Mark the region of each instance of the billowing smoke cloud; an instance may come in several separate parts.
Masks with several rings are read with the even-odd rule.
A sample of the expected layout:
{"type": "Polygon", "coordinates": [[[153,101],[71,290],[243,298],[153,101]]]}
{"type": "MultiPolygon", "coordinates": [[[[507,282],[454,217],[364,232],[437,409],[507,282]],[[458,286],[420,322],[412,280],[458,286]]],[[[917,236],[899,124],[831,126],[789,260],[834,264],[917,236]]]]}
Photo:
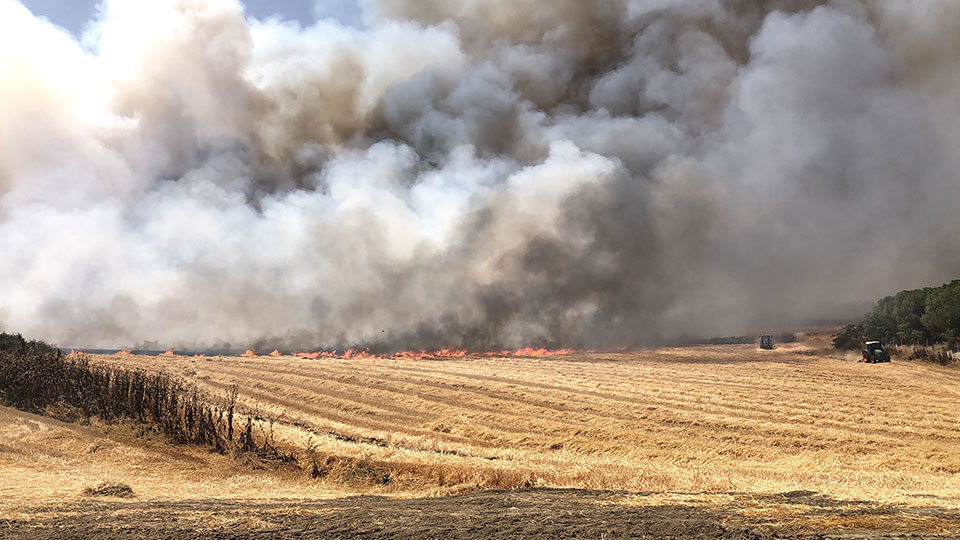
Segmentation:
{"type": "Polygon", "coordinates": [[[80,44],[12,0],[0,0],[0,328],[74,346],[125,346],[152,340],[166,346],[276,345],[291,348],[368,344],[390,348],[631,345],[694,335],[741,332],[836,316],[846,303],[955,277],[959,269],[960,71],[957,62],[960,8],[954,0],[837,0],[368,0],[363,30],[324,20],[311,27],[247,19],[237,0],[109,0],[80,44]]]}

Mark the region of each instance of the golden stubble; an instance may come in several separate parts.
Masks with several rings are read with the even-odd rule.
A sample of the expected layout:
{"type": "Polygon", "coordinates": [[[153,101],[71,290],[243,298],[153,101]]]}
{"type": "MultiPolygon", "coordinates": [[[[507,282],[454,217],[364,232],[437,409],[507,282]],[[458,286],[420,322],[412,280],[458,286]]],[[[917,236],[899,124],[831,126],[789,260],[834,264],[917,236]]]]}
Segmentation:
{"type": "Polygon", "coordinates": [[[645,495],[623,498],[623,504],[651,504],[665,497],[694,498],[706,505],[804,489],[840,500],[864,500],[888,504],[960,508],[960,418],[956,417],[960,371],[917,363],[857,364],[827,351],[823,335],[813,335],[802,342],[763,352],[750,345],[674,348],[547,358],[472,358],[433,360],[340,359],[96,356],[95,361],[169,371],[218,394],[237,384],[242,408],[277,417],[275,437],[307,461],[307,445],[329,466],[326,477],[314,481],[304,472],[255,470],[198,448],[174,447],[138,434],[133,426],[74,426],[9,411],[0,420],[1,499],[38,501],[77,498],[83,488],[105,480],[126,482],[141,498],[170,500],[322,498],[371,493],[403,497],[452,494],[476,489],[539,486],[628,491],[645,495]]]}

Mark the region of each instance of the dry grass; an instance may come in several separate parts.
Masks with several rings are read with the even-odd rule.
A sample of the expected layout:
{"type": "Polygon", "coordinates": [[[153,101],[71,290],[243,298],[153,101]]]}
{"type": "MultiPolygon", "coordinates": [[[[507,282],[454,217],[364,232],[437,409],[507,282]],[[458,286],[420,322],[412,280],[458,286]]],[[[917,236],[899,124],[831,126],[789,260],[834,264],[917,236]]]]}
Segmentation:
{"type": "Polygon", "coordinates": [[[172,446],[160,437],[130,425],[107,426],[103,425],[80,426],[0,407],[0,517],[15,518],[21,510],[83,499],[86,489],[105,483],[130,486],[140,501],[163,500],[217,499],[229,500],[283,498],[292,497],[321,499],[338,497],[352,492],[283,471],[257,471],[243,466],[230,457],[213,453],[204,448],[172,446]]]}
{"type": "Polygon", "coordinates": [[[824,352],[826,334],[770,351],[758,351],[754,345],[689,347],[614,354],[588,354],[557,358],[468,358],[437,361],[353,359],[306,360],[289,357],[225,358],[165,358],[109,357],[100,360],[140,366],[153,363],[217,391],[236,383],[241,388],[240,403],[282,417],[278,438],[301,448],[308,439],[321,459],[337,464],[362,462],[370,479],[390,478],[390,483],[370,482],[376,492],[446,494],[483,487],[546,486],[690,493],[772,493],[805,489],[843,498],[891,502],[929,501],[930,495],[953,507],[960,502],[960,420],[955,416],[960,371],[915,363],[872,366],[843,361],[824,352]]]}
{"type": "MultiPolygon", "coordinates": [[[[960,419],[956,415],[960,370],[917,362],[865,365],[825,353],[826,335],[771,351],[760,351],[751,345],[688,347],[613,354],[587,354],[556,358],[468,358],[437,360],[318,359],[280,358],[96,357],[95,361],[168,370],[218,393],[238,384],[240,406],[274,414],[282,419],[275,427],[278,440],[300,453],[305,471],[258,470],[200,448],[172,446],[148,432],[129,426],[78,426],[0,408],[0,502],[4,515],[31,505],[81,498],[82,489],[107,481],[131,485],[139,500],[252,499],[314,499],[368,493],[396,496],[443,495],[483,488],[542,486],[622,490],[654,494],[625,497],[621,504],[655,504],[670,501],[712,506],[734,506],[786,525],[839,518],[794,511],[792,503],[770,503],[763,495],[806,489],[835,499],[921,507],[960,508],[960,419]],[[309,477],[313,460],[317,479],[309,477]]],[[[921,515],[916,525],[927,531],[947,525],[921,515]]],[[[888,519],[855,515],[835,527],[854,527],[856,519],[888,519]]]]}

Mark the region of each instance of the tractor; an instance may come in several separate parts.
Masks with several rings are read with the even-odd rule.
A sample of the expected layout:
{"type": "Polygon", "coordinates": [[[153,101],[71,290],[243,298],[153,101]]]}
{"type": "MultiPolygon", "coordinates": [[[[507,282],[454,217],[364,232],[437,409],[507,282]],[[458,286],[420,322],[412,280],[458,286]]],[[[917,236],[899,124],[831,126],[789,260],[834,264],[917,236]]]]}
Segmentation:
{"type": "Polygon", "coordinates": [[[882,345],[879,341],[870,341],[865,343],[865,347],[862,352],[862,362],[869,363],[881,363],[890,362],[890,356],[884,349],[882,345]]]}
{"type": "Polygon", "coordinates": [[[773,336],[768,334],[764,334],[759,336],[759,349],[770,350],[774,349],[773,336]]]}

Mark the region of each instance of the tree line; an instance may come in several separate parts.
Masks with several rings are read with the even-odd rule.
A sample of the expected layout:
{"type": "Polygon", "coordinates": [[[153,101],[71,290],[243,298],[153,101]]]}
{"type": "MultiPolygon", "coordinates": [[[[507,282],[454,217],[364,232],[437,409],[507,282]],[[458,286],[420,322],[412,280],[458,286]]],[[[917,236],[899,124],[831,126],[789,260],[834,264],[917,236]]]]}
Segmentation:
{"type": "Polygon", "coordinates": [[[942,343],[955,350],[960,348],[960,279],[941,286],[902,291],[893,296],[883,297],[861,323],[847,325],[834,339],[834,346],[839,349],[858,349],[864,341],[877,340],[886,344],[929,345],[942,343]]]}

